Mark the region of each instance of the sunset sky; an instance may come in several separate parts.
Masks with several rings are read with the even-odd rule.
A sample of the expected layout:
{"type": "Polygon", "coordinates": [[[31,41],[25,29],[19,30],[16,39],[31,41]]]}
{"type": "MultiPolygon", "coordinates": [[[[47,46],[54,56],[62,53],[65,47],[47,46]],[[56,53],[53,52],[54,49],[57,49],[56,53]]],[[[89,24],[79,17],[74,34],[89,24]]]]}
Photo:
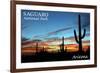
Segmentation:
{"type": "Polygon", "coordinates": [[[72,42],[76,42],[75,40],[73,41],[74,35],[74,28],[77,32],[78,35],[78,17],[79,13],[81,15],[81,19],[82,33],[83,35],[83,30],[85,27],[86,31],[86,35],[84,39],[84,41],[89,41],[90,39],[90,15],[89,13],[85,13],[71,12],[66,12],[46,11],[30,10],[21,10],[21,26],[22,34],[21,32],[22,37],[28,38],[30,40],[38,39],[44,41],[46,41],[58,39],[58,40],[62,38],[63,36],[69,41],[65,42],[66,44],[69,43],[71,44],[72,42]],[[23,12],[44,12],[48,13],[48,20],[26,20],[24,19],[25,15],[24,17],[23,12]]]}

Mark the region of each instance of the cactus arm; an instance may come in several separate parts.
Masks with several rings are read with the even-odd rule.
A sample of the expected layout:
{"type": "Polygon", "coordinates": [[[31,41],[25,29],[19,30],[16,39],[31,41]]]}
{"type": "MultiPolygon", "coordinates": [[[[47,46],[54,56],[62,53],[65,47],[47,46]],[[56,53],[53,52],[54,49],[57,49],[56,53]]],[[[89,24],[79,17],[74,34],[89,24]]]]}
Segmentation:
{"type": "Polygon", "coordinates": [[[74,34],[76,42],[79,43],[78,39],[77,38],[76,31],[74,29],[74,34]]]}
{"type": "Polygon", "coordinates": [[[86,29],[84,29],[83,36],[81,36],[82,40],[84,38],[86,33],[86,29]]]}

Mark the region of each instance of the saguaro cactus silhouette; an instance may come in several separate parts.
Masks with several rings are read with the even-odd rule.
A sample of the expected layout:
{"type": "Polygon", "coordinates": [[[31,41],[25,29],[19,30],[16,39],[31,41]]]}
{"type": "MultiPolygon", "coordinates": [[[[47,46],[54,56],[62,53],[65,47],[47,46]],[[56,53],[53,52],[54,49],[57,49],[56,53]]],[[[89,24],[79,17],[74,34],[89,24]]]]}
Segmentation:
{"type": "Polygon", "coordinates": [[[38,42],[36,42],[36,54],[38,51],[38,42]]]}
{"type": "Polygon", "coordinates": [[[60,51],[63,52],[64,52],[64,37],[62,37],[62,44],[60,46],[60,51]]]}
{"type": "Polygon", "coordinates": [[[79,14],[78,19],[78,37],[77,35],[75,30],[74,29],[74,34],[76,42],[79,44],[79,51],[82,52],[82,40],[85,36],[86,32],[86,30],[85,28],[82,36],[82,32],[80,31],[82,31],[81,26],[81,16],[79,14]]]}

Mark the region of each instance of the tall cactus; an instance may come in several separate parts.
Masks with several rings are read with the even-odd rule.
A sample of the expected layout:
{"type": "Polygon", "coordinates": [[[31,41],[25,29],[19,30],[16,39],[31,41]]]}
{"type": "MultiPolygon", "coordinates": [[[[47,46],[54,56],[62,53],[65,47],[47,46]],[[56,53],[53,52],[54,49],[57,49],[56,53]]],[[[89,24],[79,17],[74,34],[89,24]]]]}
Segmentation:
{"type": "Polygon", "coordinates": [[[62,37],[62,44],[60,46],[60,51],[63,52],[64,52],[64,37],[62,37]]]}
{"type": "Polygon", "coordinates": [[[38,51],[38,42],[36,42],[36,54],[38,51]]]}
{"type": "Polygon", "coordinates": [[[78,34],[78,38],[75,30],[74,31],[74,36],[76,41],[79,45],[79,51],[82,52],[82,39],[84,38],[86,33],[86,29],[85,28],[82,36],[81,29],[82,31],[81,26],[81,19],[79,18],[81,18],[79,14],[78,19],[78,29],[79,33],[78,34]]]}

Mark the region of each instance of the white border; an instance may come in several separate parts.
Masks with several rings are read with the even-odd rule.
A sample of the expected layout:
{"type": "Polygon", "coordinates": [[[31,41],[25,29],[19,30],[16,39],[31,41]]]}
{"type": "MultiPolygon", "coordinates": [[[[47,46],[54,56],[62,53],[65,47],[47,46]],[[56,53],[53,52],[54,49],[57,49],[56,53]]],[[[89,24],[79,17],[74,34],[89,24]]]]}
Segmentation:
{"type": "Polygon", "coordinates": [[[29,5],[16,5],[16,67],[17,69],[28,68],[35,68],[46,67],[65,66],[82,65],[93,64],[94,64],[94,9],[77,8],[60,7],[43,6],[29,5]],[[21,26],[21,9],[32,10],[44,10],[48,11],[46,10],[52,11],[56,11],[71,12],[82,12],[86,13],[84,12],[88,13],[86,12],[90,13],[90,40],[91,38],[90,43],[91,46],[89,47],[91,48],[90,53],[91,51],[90,56],[90,60],[85,60],[71,61],[66,61],[52,62],[41,62],[37,63],[39,62],[35,63],[21,63],[21,43],[20,45],[21,41],[21,37],[20,39],[21,33],[21,28],[20,30],[21,26]]]}

